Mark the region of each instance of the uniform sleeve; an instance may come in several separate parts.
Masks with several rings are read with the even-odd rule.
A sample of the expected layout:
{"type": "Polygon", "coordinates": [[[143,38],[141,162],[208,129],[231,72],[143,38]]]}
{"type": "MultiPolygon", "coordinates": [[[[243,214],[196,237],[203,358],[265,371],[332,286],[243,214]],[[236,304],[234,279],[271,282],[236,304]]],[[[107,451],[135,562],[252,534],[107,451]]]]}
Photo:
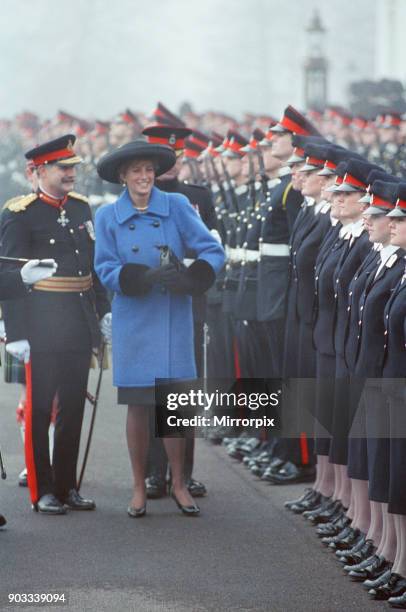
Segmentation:
{"type": "MultiPolygon", "coordinates": [[[[0,251],[1,255],[9,257],[17,257],[30,258],[30,233],[24,218],[24,212],[17,213],[6,210],[2,213],[0,234],[1,238],[1,246],[0,251]]],[[[28,299],[29,295],[26,290],[22,297],[14,296],[18,299],[10,299],[3,304],[2,308],[8,342],[26,339],[29,337],[28,323],[28,299]]],[[[7,263],[7,270],[3,264],[0,271],[8,273],[15,272],[19,272],[19,268],[10,269],[7,263]]]]}
{"type": "Polygon", "coordinates": [[[10,270],[12,271],[0,270],[0,300],[6,300],[23,297],[27,296],[27,290],[24,284],[19,270],[10,270]]]}
{"type": "Polygon", "coordinates": [[[107,205],[97,210],[95,218],[95,233],[96,233],[94,266],[97,275],[103,286],[115,292],[120,292],[120,274],[123,264],[118,252],[115,233],[112,227],[112,210],[111,205],[107,205]]]}
{"type": "Polygon", "coordinates": [[[204,223],[209,230],[218,230],[218,225],[217,218],[213,201],[211,194],[206,188],[203,193],[204,193],[204,200],[205,204],[204,209],[204,216],[201,217],[204,223]]]}
{"type": "Polygon", "coordinates": [[[225,259],[225,255],[224,250],[216,238],[212,235],[190,203],[188,199],[184,196],[177,194],[172,201],[175,218],[179,233],[181,234],[184,245],[187,250],[193,250],[196,254],[197,260],[203,260],[211,266],[216,274],[224,267],[225,259]]]}
{"type": "Polygon", "coordinates": [[[301,193],[293,189],[290,184],[286,199],[286,210],[287,218],[289,229],[289,234],[291,234],[295,220],[300,210],[303,201],[303,197],[301,193]]]}
{"type": "MultiPolygon", "coordinates": [[[[96,309],[99,319],[102,319],[105,314],[111,311],[111,307],[109,299],[108,299],[106,290],[102,284],[95,270],[94,257],[95,259],[95,241],[89,238],[90,248],[90,260],[91,267],[93,287],[94,292],[95,296],[96,305],[96,309]]],[[[88,210],[89,220],[92,220],[92,215],[91,210],[89,205],[88,210]]]]}

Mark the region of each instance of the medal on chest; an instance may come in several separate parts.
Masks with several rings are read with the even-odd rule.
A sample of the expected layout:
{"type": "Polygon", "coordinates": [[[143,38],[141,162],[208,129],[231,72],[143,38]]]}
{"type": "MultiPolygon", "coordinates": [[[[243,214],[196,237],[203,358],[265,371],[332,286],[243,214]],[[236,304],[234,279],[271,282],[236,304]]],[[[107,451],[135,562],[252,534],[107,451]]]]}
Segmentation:
{"type": "Polygon", "coordinates": [[[60,214],[57,220],[58,223],[64,228],[70,221],[68,217],[66,216],[66,212],[64,208],[61,208],[60,210],[60,214]]]}

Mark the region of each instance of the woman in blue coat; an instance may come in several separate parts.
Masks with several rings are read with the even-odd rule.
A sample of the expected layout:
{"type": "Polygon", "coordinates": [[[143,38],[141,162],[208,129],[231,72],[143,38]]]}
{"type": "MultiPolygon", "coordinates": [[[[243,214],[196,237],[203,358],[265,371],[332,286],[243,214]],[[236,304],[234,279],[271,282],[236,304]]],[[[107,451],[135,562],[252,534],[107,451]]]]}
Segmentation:
{"type": "MultiPolygon", "coordinates": [[[[196,378],[193,335],[192,295],[201,295],[213,284],[216,274],[224,265],[224,250],[206,228],[186,197],[180,194],[163,192],[154,186],[154,179],[174,165],[176,158],[172,149],[162,145],[154,145],[138,140],[123,146],[105,156],[98,165],[99,175],[107,181],[124,184],[125,188],[116,202],[100,208],[96,216],[96,249],[95,268],[102,283],[114,293],[112,316],[113,381],[118,388],[118,404],[128,404],[127,440],[134,477],[134,493],[128,512],[131,517],[143,516],[145,512],[145,467],[148,448],[149,413],[154,403],[154,387],[156,379],[186,380],[196,378]],[[178,267],[173,264],[160,265],[161,247],[168,247],[181,262],[187,249],[193,250],[197,258],[189,268],[178,267]]],[[[197,515],[199,511],[185,485],[183,475],[184,439],[166,438],[164,442],[171,466],[174,500],[185,514],[197,515]]]]}

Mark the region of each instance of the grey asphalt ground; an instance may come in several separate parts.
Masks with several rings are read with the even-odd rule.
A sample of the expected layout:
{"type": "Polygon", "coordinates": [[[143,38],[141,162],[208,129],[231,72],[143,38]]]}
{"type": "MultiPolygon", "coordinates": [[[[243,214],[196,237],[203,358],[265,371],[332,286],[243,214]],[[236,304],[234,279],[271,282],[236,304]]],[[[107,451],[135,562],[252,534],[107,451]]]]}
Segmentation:
{"type": "Polygon", "coordinates": [[[60,610],[88,611],[187,612],[225,611],[291,612],[370,611],[387,608],[385,604],[370,602],[363,588],[344,577],[341,567],[319,542],[312,527],[283,508],[283,502],[301,494],[302,485],[276,488],[253,479],[242,465],[227,458],[224,447],[214,447],[202,440],[198,441],[195,476],[208,484],[209,496],[199,502],[202,510],[200,518],[183,517],[170,498],[149,502],[147,516],[139,521],[127,517],[126,508],[130,498],[130,471],[124,434],[125,408],[116,406],[115,393],[108,374],[104,381],[93,445],[82,493],[97,500],[97,512],[71,513],[64,517],[48,517],[31,512],[27,490],[17,487],[17,476],[23,465],[22,443],[15,419],[15,412],[19,391],[18,386],[0,383],[0,440],[6,463],[8,479],[0,484],[0,510],[8,519],[7,529],[0,532],[0,610],[18,609],[51,610],[58,606],[8,606],[8,593],[64,593],[70,602],[60,610]]]}

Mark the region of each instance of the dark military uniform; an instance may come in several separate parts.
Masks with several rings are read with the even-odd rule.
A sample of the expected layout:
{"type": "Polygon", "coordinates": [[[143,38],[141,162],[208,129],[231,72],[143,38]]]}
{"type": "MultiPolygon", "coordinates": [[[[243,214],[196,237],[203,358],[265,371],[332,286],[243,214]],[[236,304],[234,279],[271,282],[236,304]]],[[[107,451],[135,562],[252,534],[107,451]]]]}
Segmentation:
{"type": "Polygon", "coordinates": [[[26,451],[33,461],[28,461],[28,476],[31,496],[34,503],[43,495],[53,493],[62,501],[72,488],[76,488],[76,466],[92,347],[99,347],[100,337],[98,320],[111,310],[105,292],[93,270],[94,234],[89,205],[83,196],[71,192],[60,209],[41,199],[40,194],[32,194],[12,203],[3,213],[1,223],[2,254],[7,256],[42,259],[54,258],[58,264],[58,276],[35,284],[24,297],[6,302],[3,308],[8,343],[27,338],[31,349],[32,379],[32,425],[28,428],[32,435],[26,435],[26,451]],[[54,454],[51,468],[49,457],[48,430],[53,399],[57,393],[60,400],[55,430],[54,454]]]}

